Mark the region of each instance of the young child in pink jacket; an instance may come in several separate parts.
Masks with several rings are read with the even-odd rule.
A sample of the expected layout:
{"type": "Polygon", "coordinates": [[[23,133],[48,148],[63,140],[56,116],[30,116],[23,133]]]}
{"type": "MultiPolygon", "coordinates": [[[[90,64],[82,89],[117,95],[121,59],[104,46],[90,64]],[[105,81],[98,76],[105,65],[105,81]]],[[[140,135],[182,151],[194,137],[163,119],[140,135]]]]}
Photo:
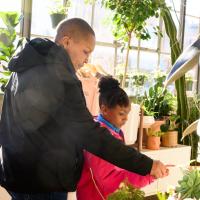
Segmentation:
{"type": "MultiPolygon", "coordinates": [[[[149,184],[153,181],[153,177],[149,175],[143,176],[136,174],[120,168],[86,151],[85,150],[84,155],[85,161],[80,181],[79,181],[77,189],[77,200],[101,200],[106,199],[108,195],[114,192],[119,186],[122,181],[126,179],[136,187],[139,188],[143,187],[149,184]]],[[[106,76],[101,78],[98,85],[99,87],[99,99],[100,113],[95,120],[99,122],[101,126],[107,128],[114,137],[124,142],[124,136],[122,131],[120,128],[124,125],[127,120],[130,109],[130,104],[129,99],[127,95],[124,90],[119,87],[119,82],[110,76],[106,76]]],[[[116,149],[116,155],[119,150],[121,149],[116,149]]]]}

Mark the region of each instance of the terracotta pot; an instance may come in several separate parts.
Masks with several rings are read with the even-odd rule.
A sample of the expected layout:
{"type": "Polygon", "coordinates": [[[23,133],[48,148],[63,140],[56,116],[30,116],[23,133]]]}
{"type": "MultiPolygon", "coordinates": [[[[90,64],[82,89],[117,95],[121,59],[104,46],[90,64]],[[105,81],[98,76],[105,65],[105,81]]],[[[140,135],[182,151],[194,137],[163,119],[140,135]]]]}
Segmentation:
{"type": "Polygon", "coordinates": [[[167,147],[173,147],[177,146],[178,142],[178,132],[176,131],[170,131],[166,132],[163,136],[162,134],[162,146],[167,147]]]}
{"type": "Polygon", "coordinates": [[[160,137],[154,136],[148,136],[147,139],[147,149],[156,150],[160,149],[160,137]]]}

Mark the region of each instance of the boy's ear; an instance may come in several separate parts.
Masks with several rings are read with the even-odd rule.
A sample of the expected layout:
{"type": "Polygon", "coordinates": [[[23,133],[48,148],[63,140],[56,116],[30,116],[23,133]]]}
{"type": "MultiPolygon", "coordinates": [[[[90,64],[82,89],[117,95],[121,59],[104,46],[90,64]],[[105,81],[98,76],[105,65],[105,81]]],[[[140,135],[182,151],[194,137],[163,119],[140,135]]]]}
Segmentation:
{"type": "Polygon", "coordinates": [[[64,36],[61,40],[61,45],[66,49],[67,49],[70,43],[70,37],[66,36],[64,36]]]}

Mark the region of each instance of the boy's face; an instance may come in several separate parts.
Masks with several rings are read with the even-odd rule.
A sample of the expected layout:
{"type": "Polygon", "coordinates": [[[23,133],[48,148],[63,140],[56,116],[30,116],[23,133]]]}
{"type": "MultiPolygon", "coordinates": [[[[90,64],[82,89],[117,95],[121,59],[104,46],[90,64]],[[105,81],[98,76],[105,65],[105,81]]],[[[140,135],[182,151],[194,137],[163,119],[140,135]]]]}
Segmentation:
{"type": "Polygon", "coordinates": [[[76,71],[81,68],[84,64],[88,62],[88,59],[90,55],[94,49],[95,45],[95,37],[91,34],[87,36],[89,37],[85,37],[85,39],[74,40],[73,38],[70,38],[66,36],[63,41],[64,41],[63,44],[64,47],[68,53],[71,59],[73,65],[76,71]]]}
{"type": "Polygon", "coordinates": [[[117,105],[116,107],[112,108],[107,108],[106,106],[102,106],[101,109],[102,114],[105,119],[115,126],[115,127],[120,128],[124,125],[128,118],[128,115],[131,109],[131,106],[130,105],[127,107],[117,105]]]}

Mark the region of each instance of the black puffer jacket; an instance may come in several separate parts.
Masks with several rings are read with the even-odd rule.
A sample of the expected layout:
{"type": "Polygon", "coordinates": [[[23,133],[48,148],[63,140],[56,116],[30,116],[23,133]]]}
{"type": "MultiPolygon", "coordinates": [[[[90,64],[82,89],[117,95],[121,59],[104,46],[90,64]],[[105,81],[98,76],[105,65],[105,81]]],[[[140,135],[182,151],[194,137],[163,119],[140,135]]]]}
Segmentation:
{"type": "Polygon", "coordinates": [[[6,88],[0,125],[0,141],[2,146],[3,160],[2,168],[3,170],[2,185],[9,190],[19,192],[71,191],[74,191],[82,170],[83,160],[83,148],[94,154],[125,169],[145,175],[150,172],[152,165],[152,160],[133,149],[125,146],[118,140],[112,137],[106,129],[100,128],[98,123],[95,123],[86,106],[80,81],[76,77],[75,72],[69,57],[63,48],[48,40],[44,39],[35,39],[26,44],[25,48],[15,57],[12,60],[9,65],[10,70],[14,72],[6,88]]]}

